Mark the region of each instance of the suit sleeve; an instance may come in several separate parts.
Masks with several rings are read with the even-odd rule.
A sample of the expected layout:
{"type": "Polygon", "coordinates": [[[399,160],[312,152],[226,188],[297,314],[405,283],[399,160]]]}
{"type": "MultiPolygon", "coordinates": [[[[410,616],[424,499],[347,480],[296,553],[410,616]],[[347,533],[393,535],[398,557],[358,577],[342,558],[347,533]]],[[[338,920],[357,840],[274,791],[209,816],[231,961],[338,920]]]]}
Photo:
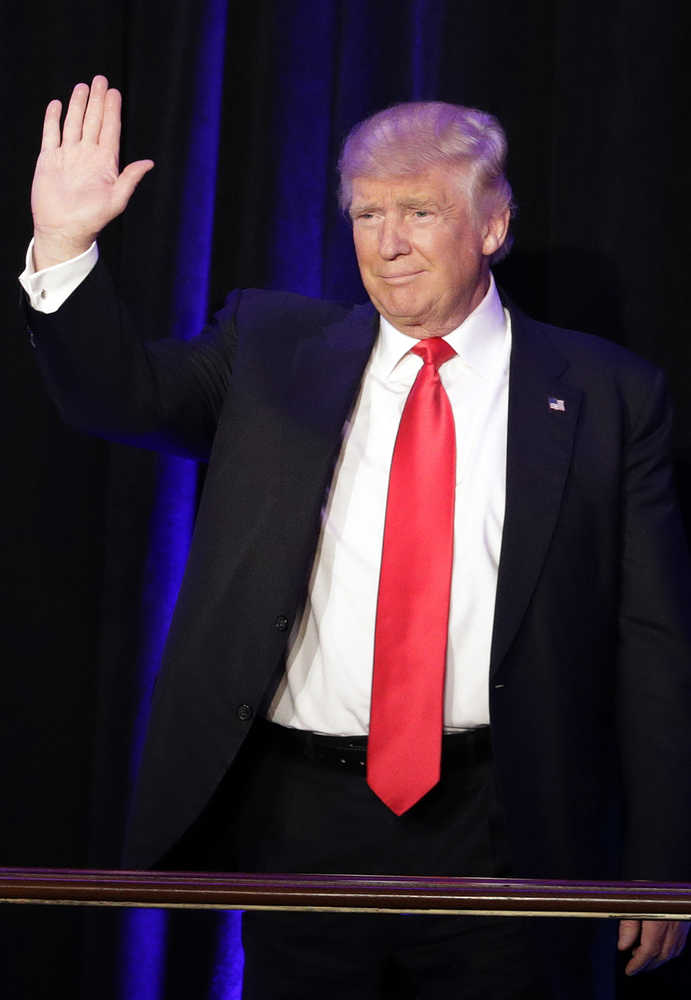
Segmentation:
{"type": "Polygon", "coordinates": [[[148,341],[140,337],[124,303],[118,297],[106,268],[101,261],[56,313],[42,314],[27,307],[28,325],[47,387],[65,422],[79,430],[131,444],[165,450],[188,457],[207,459],[220,413],[229,386],[236,341],[235,313],[239,296],[236,292],[205,330],[191,341],[165,339],[148,341]]]}
{"type": "Polygon", "coordinates": [[[663,377],[659,372],[639,395],[639,404],[632,412],[624,464],[622,499],[622,550],[617,680],[617,707],[624,799],[624,877],[636,879],[691,880],[691,796],[688,789],[691,772],[691,586],[687,545],[677,501],[669,452],[671,416],[663,377]]]}

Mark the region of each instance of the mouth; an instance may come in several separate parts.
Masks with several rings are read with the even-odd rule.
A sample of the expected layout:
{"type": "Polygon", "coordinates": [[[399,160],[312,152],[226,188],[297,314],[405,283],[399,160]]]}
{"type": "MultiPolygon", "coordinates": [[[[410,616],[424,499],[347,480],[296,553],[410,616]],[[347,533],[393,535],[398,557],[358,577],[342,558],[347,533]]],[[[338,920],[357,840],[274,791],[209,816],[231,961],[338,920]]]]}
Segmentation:
{"type": "Polygon", "coordinates": [[[402,284],[412,280],[424,272],[421,269],[416,271],[408,272],[391,275],[381,274],[379,276],[384,282],[391,284],[402,284]]]}

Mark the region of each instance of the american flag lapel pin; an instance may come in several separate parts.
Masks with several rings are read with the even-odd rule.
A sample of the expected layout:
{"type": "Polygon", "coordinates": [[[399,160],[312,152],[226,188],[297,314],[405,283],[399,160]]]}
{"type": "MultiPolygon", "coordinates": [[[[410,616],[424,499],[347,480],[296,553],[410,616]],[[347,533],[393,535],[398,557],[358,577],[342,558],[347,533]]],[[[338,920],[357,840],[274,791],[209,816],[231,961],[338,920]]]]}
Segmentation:
{"type": "Polygon", "coordinates": [[[550,410],[561,412],[565,412],[566,408],[565,405],[565,401],[562,399],[550,396],[548,399],[548,405],[550,410]]]}

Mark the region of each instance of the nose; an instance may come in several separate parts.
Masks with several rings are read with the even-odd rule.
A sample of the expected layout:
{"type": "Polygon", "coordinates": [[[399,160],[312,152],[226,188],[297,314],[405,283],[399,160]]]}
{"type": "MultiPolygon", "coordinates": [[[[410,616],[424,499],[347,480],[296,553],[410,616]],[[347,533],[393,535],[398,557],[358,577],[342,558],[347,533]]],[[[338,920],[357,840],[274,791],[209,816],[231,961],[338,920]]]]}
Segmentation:
{"type": "Polygon", "coordinates": [[[404,221],[394,216],[385,216],[382,222],[379,237],[379,251],[382,258],[389,260],[395,259],[397,256],[406,254],[410,252],[410,244],[405,229],[404,221]]]}

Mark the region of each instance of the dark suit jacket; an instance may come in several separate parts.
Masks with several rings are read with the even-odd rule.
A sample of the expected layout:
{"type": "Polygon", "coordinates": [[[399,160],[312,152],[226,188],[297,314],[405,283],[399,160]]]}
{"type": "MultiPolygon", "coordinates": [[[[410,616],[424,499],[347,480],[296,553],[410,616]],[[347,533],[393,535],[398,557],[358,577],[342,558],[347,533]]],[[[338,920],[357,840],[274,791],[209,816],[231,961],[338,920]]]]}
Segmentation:
{"type": "MultiPolygon", "coordinates": [[[[691,879],[691,644],[689,564],[667,454],[670,419],[660,372],[609,342],[534,322],[512,308],[513,344],[510,377],[506,506],[490,670],[491,726],[500,794],[505,809],[516,875],[545,877],[691,879]]],[[[303,600],[319,528],[319,515],[352,404],[378,328],[372,306],[344,307],[284,293],[235,292],[204,334],[193,342],[139,342],[101,264],[53,316],[30,315],[40,363],[65,420],[85,430],[210,460],[188,564],[154,697],[126,859],[133,866],[152,866],[199,815],[280,677],[287,635],[303,600]]]]}

